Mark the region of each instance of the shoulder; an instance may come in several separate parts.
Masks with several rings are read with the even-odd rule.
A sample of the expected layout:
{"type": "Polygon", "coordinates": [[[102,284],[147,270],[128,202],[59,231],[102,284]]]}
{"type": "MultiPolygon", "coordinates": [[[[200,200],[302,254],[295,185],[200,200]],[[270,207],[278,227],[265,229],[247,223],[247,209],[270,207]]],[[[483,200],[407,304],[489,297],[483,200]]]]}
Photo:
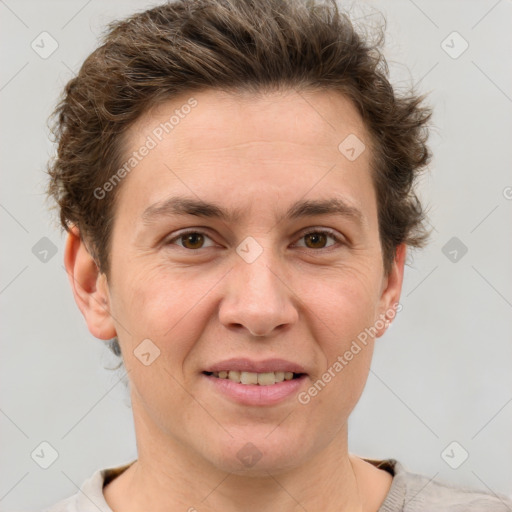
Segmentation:
{"type": "Polygon", "coordinates": [[[58,502],[48,508],[45,509],[41,512],[113,512],[105,500],[103,493],[103,486],[115,478],[128,468],[135,461],[119,466],[99,469],[84,481],[77,493],[58,502]]]}
{"type": "Polygon", "coordinates": [[[408,471],[397,459],[378,460],[364,459],[380,468],[388,471],[393,474],[393,482],[386,498],[377,512],[430,512],[434,511],[439,512],[512,512],[512,499],[502,494],[497,494],[467,487],[453,485],[419,474],[408,471]]]}
{"type": "Polygon", "coordinates": [[[45,509],[41,512],[73,512],[77,511],[76,502],[77,494],[70,497],[65,499],[64,499],[45,509]]]}

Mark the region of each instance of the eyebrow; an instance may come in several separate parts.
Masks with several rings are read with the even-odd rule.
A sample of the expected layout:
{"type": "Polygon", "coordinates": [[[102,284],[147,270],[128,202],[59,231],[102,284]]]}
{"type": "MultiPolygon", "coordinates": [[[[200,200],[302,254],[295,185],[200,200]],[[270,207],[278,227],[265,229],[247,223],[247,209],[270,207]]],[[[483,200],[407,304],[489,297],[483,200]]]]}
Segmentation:
{"type": "MultiPolygon", "coordinates": [[[[191,215],[203,218],[214,218],[229,222],[237,222],[242,216],[242,209],[226,210],[215,204],[192,198],[175,196],[154,204],[145,209],[141,217],[144,224],[149,225],[159,218],[163,217],[191,215]]],[[[364,217],[361,211],[355,207],[348,204],[340,198],[331,198],[319,200],[300,200],[294,203],[283,216],[278,219],[279,223],[284,219],[297,219],[311,216],[324,215],[338,215],[354,221],[359,224],[364,224],[364,217]]]]}

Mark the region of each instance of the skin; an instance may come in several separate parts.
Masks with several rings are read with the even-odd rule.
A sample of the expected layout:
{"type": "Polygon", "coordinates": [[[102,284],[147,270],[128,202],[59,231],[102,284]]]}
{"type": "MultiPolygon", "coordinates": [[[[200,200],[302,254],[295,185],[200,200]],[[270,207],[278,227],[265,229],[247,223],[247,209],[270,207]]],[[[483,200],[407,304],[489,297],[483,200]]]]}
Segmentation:
{"type": "MultiPolygon", "coordinates": [[[[400,300],[406,246],[399,246],[389,275],[384,272],[378,229],[377,204],[370,172],[371,141],[356,107],[340,93],[288,91],[257,96],[232,94],[211,90],[192,95],[199,104],[123,179],[120,187],[112,235],[110,276],[101,275],[74,227],[68,236],[65,261],[75,299],[93,336],[104,340],[118,336],[129,378],[139,459],[104,489],[105,498],[115,512],[187,510],[214,511],[377,511],[391,486],[392,476],[347,451],[347,421],[362,392],[369,374],[374,338],[305,406],[292,397],[274,406],[257,407],[238,404],[212,390],[201,373],[211,364],[233,356],[259,359],[279,357],[303,364],[309,375],[300,391],[308,389],[350,346],[360,332],[373,325],[400,300]],[[145,226],[141,220],[143,210],[175,194],[217,203],[224,208],[239,208],[242,217],[236,222],[190,216],[167,216],[145,226]],[[322,215],[278,222],[278,218],[298,199],[324,199],[338,197],[362,212],[361,224],[340,215],[322,215]],[[349,161],[337,147],[351,133],[366,144],[366,149],[355,161],[349,161]],[[147,367],[132,353],[144,339],[151,339],[161,354],[147,367]],[[249,235],[264,249],[255,262],[247,263],[235,249],[249,235]],[[236,453],[250,441],[262,455],[258,463],[246,468],[236,453]],[[323,243],[302,236],[305,228],[332,229],[342,242],[327,237],[323,243]],[[175,237],[183,228],[195,228],[206,235],[202,243],[175,237]]],[[[147,112],[130,130],[126,141],[127,155],[139,148],[157,125],[167,120],[190,96],[184,95],[147,112]]],[[[375,338],[382,336],[387,326],[378,329],[375,338]]]]}

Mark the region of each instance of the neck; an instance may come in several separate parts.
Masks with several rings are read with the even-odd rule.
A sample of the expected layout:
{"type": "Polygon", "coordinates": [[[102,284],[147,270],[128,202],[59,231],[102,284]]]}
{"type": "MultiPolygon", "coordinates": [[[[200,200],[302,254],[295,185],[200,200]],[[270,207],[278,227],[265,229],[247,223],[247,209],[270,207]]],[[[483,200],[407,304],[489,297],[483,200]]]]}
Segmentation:
{"type": "Polygon", "coordinates": [[[302,512],[306,510],[321,510],[325,512],[363,512],[370,510],[360,491],[360,482],[365,478],[360,465],[366,463],[348,454],[346,423],[325,448],[303,462],[286,467],[257,469],[258,465],[242,472],[223,471],[219,466],[207,460],[182,442],[159,429],[139,410],[134,416],[138,418],[135,425],[137,436],[138,459],[127,470],[104,489],[104,495],[111,508],[125,512],[146,509],[155,512],[173,511],[206,512],[222,510],[226,512],[273,510],[288,512],[302,512]]]}

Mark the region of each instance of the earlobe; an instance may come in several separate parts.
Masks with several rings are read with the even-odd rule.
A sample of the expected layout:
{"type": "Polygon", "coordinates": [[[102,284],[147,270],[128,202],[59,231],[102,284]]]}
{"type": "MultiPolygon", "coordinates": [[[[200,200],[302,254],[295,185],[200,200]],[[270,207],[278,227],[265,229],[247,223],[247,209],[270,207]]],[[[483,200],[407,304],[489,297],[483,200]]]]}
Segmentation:
{"type": "Polygon", "coordinates": [[[377,332],[376,336],[377,338],[383,335],[395,317],[401,309],[401,305],[399,304],[403,280],[405,262],[407,250],[406,244],[401,244],[396,249],[395,256],[390,273],[384,281],[379,308],[379,315],[376,321],[377,332]]]}
{"type": "Polygon", "coordinates": [[[97,338],[107,340],[117,335],[111,315],[108,285],[105,274],[101,273],[97,265],[80,236],[78,228],[73,225],[68,233],[65,249],[64,262],[75,300],[86,321],[91,334],[97,338]]]}

